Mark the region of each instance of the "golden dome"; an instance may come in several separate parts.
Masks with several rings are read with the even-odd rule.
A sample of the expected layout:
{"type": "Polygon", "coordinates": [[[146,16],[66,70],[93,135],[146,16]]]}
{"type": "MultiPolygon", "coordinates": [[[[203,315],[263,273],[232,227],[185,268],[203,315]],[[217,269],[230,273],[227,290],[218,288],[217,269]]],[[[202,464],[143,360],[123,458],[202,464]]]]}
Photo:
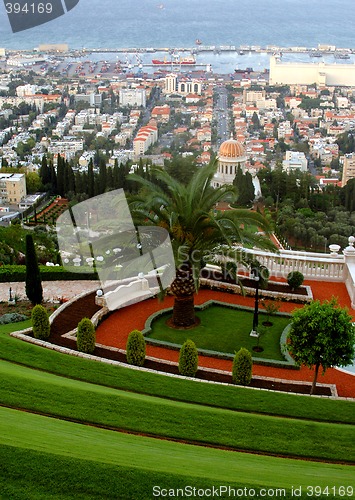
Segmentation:
{"type": "Polygon", "coordinates": [[[237,158],[241,157],[245,155],[245,151],[243,147],[240,142],[231,138],[231,139],[228,140],[223,142],[220,147],[219,152],[219,157],[232,158],[237,158]]]}

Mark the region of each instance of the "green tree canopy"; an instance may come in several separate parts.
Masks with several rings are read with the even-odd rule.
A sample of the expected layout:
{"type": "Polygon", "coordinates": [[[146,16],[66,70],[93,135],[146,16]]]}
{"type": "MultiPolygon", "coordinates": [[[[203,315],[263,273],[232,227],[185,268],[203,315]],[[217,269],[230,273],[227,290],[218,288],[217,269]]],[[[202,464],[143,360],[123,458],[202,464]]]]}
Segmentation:
{"type": "Polygon", "coordinates": [[[171,286],[171,290],[175,296],[172,324],[176,326],[190,326],[195,323],[194,304],[194,294],[198,287],[200,271],[203,263],[215,254],[217,246],[223,244],[231,248],[233,244],[238,243],[265,248],[273,245],[268,238],[257,233],[258,229],[268,233],[268,223],[261,214],[245,209],[222,211],[215,210],[216,205],[228,197],[235,198],[235,188],[231,185],[225,185],[215,189],[210,185],[216,170],[216,163],[199,168],[187,185],[182,184],[162,169],[152,167],[151,172],[154,182],[133,174],[132,179],[141,185],[143,189],[130,205],[135,224],[144,225],[158,225],[166,229],[170,236],[174,253],[176,269],[176,277],[171,286]]]}
{"type": "Polygon", "coordinates": [[[27,233],[26,238],[26,284],[25,288],[27,297],[31,301],[33,305],[41,304],[43,300],[43,293],[40,275],[36,253],[32,235],[27,233]]]}
{"type": "Polygon", "coordinates": [[[319,300],[314,301],[293,313],[291,329],[288,337],[289,343],[289,351],[294,358],[297,364],[304,365],[310,368],[315,368],[315,373],[311,391],[313,395],[316,386],[319,368],[322,367],[323,373],[329,368],[333,366],[345,366],[352,363],[354,357],[355,329],[352,323],[352,318],[349,314],[346,309],[340,307],[335,298],[333,298],[329,301],[321,302],[319,300]]]}

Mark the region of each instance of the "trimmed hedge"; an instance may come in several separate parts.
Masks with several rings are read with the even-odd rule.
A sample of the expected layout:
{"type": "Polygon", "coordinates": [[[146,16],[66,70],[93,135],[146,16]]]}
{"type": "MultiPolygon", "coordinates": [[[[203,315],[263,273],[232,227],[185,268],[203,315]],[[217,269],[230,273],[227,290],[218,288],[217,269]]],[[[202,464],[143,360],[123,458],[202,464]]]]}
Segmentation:
{"type": "Polygon", "coordinates": [[[180,374],[186,376],[191,377],[195,377],[198,367],[198,352],[195,344],[192,340],[188,339],[182,346],[180,350],[179,359],[179,366],[178,366],[180,374]]]}
{"type": "Polygon", "coordinates": [[[249,385],[251,381],[252,377],[252,368],[253,362],[251,352],[244,348],[241,348],[235,355],[233,362],[232,374],[233,382],[240,385],[249,385]]]}
{"type": "Polygon", "coordinates": [[[84,353],[91,354],[94,352],[95,348],[96,337],[95,328],[93,324],[89,318],[84,318],[78,323],[77,334],[77,347],[79,351],[84,353]]]}
{"type": "Polygon", "coordinates": [[[42,305],[38,304],[33,307],[31,314],[32,326],[33,334],[36,339],[45,340],[49,339],[50,333],[50,324],[48,315],[46,309],[42,305]]]}
{"type": "Polygon", "coordinates": [[[128,363],[137,366],[143,366],[145,361],[146,351],[146,344],[145,339],[141,331],[137,330],[133,330],[129,335],[127,340],[126,347],[126,357],[128,363]]]}
{"type": "MultiPolygon", "coordinates": [[[[39,266],[41,278],[42,281],[54,281],[61,280],[65,281],[84,280],[98,280],[98,274],[93,272],[92,268],[86,268],[90,272],[85,272],[83,267],[81,272],[72,272],[61,266],[39,266]]],[[[4,283],[9,282],[24,282],[26,279],[26,266],[22,265],[4,265],[0,267],[0,282],[4,283]]]]}

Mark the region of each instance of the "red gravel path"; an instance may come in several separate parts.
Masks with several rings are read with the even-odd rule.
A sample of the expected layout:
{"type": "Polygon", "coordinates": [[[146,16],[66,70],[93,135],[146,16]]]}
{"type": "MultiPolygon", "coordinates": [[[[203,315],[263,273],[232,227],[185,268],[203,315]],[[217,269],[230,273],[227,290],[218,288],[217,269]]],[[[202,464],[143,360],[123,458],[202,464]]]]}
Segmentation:
{"type": "MultiPolygon", "coordinates": [[[[157,300],[147,300],[114,312],[103,322],[99,326],[96,332],[96,340],[101,344],[125,349],[128,334],[134,329],[144,329],[146,319],[155,311],[173,306],[173,297],[166,297],[162,303],[157,300]]],[[[314,281],[307,281],[303,284],[311,286],[314,299],[325,300],[333,296],[337,297],[340,304],[348,308],[355,321],[355,310],[351,309],[350,300],[345,285],[341,283],[334,283],[314,281]]],[[[253,368],[253,375],[264,376],[297,381],[313,381],[313,371],[303,367],[298,371],[259,365],[255,364],[253,368]]],[[[320,383],[336,384],[338,396],[355,398],[355,376],[341,372],[335,369],[328,369],[324,376],[320,375],[318,379],[320,383]]],[[[254,307],[254,298],[208,290],[200,290],[196,297],[196,305],[212,299],[254,307]]],[[[233,362],[206,356],[199,356],[199,366],[223,370],[231,372],[233,362]]],[[[147,345],[147,355],[166,360],[177,362],[179,353],[168,349],[147,345]]],[[[280,312],[291,312],[302,305],[289,302],[282,302],[280,312]]]]}

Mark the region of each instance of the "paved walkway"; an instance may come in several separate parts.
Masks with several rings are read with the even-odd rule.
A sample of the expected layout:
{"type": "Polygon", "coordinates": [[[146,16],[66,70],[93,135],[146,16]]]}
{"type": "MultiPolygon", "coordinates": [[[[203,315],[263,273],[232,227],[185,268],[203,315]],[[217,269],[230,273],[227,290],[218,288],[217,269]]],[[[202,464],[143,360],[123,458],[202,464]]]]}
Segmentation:
{"type": "MultiPolygon", "coordinates": [[[[100,288],[100,281],[44,281],[42,284],[44,299],[46,301],[54,301],[60,299],[60,298],[69,299],[85,291],[92,291],[100,288]]],[[[26,298],[25,287],[25,282],[11,282],[9,283],[0,283],[0,301],[7,301],[9,297],[9,289],[11,286],[12,292],[12,296],[17,296],[21,299],[26,298]]]]}

